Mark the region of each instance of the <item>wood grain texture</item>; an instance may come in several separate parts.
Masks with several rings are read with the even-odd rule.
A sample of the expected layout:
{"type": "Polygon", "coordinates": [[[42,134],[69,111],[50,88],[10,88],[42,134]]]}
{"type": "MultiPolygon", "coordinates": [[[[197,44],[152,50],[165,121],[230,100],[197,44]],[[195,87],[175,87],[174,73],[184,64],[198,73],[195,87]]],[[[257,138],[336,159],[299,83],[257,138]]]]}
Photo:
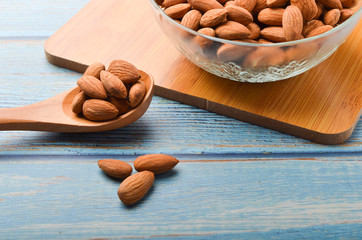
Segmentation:
{"type": "MultiPolygon", "coordinates": [[[[298,138],[266,129],[190,106],[182,104],[156,96],[144,116],[132,125],[112,131],[90,134],[61,134],[41,132],[22,132],[10,131],[0,132],[0,154],[5,155],[77,155],[81,154],[90,155],[132,155],[162,152],[163,153],[192,155],[196,153],[196,157],[211,155],[216,158],[221,155],[244,157],[277,157],[285,154],[285,156],[299,154],[309,157],[338,154],[360,154],[362,150],[362,122],[358,123],[355,130],[350,139],[338,147],[317,144],[298,138]]],[[[82,74],[52,66],[45,59],[42,48],[44,41],[40,40],[17,40],[15,41],[0,41],[0,62],[3,66],[0,73],[0,81],[2,85],[0,89],[0,108],[17,107],[39,102],[74,87],[77,80],[82,74]]]]}
{"type": "Polygon", "coordinates": [[[360,173],[362,169],[361,159],[336,158],[335,161],[301,161],[290,159],[290,161],[233,161],[197,162],[181,161],[172,172],[156,177],[153,188],[143,201],[132,207],[125,207],[118,199],[116,194],[120,181],[109,178],[98,168],[95,157],[57,158],[44,157],[36,160],[32,157],[10,158],[0,158],[0,212],[0,239],[114,239],[153,238],[160,239],[177,237],[184,239],[267,239],[271,237],[278,239],[327,239],[336,238],[357,239],[362,233],[361,211],[362,207],[360,199],[362,194],[360,173]]]}
{"type": "Polygon", "coordinates": [[[328,60],[306,73],[291,79],[274,83],[258,84],[239,83],[219,78],[205,72],[192,64],[178,53],[161,31],[154,21],[149,21],[151,13],[147,0],[127,1],[109,1],[105,4],[98,0],[93,0],[53,35],[48,40],[45,44],[45,50],[49,61],[53,64],[78,71],[84,71],[85,67],[95,61],[102,61],[107,65],[112,59],[119,58],[126,59],[142,69],[151,73],[156,78],[156,94],[228,116],[315,141],[327,144],[340,143],[347,139],[353,131],[361,113],[362,101],[362,83],[361,72],[362,66],[361,43],[362,23],[344,45],[328,60]],[[118,24],[126,21],[128,24],[118,24]],[[350,68],[357,71],[349,71],[350,68]],[[341,73],[350,72],[346,75],[341,73]],[[148,39],[146,44],[144,39],[148,39]]]}

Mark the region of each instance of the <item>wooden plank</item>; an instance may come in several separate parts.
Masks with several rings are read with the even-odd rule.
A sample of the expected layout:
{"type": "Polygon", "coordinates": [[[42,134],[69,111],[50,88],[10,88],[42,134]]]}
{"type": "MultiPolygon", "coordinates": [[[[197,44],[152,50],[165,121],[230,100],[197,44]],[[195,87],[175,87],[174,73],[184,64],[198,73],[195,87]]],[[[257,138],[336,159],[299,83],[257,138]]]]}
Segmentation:
{"type": "MultiPolygon", "coordinates": [[[[40,155],[71,155],[75,154],[96,155],[102,154],[115,155],[133,155],[150,153],[191,154],[225,155],[241,157],[260,156],[277,156],[281,154],[301,154],[307,156],[317,156],[321,154],[344,154],[348,152],[360,154],[362,146],[362,122],[358,123],[352,136],[345,144],[338,146],[325,146],[259,127],[243,122],[155,96],[149,109],[141,119],[128,127],[112,131],[92,134],[60,134],[37,132],[26,132],[16,131],[0,132],[0,154],[5,155],[27,155],[31,154],[40,155]]],[[[46,61],[42,49],[43,40],[19,41],[0,41],[0,63],[2,67],[0,74],[0,108],[22,106],[44,100],[75,86],[75,82],[81,75],[75,72],[53,66],[46,61]]]]}
{"type": "Polygon", "coordinates": [[[362,233],[361,177],[362,165],[362,158],[336,158],[332,161],[305,160],[275,161],[204,161],[189,161],[185,159],[171,172],[157,177],[151,191],[143,201],[132,207],[126,207],[118,200],[116,192],[120,182],[109,178],[101,172],[96,163],[99,158],[79,156],[58,157],[54,156],[41,158],[23,156],[19,158],[4,157],[0,158],[0,239],[100,239],[156,238],[175,237],[190,239],[254,238],[281,239],[305,238],[309,239],[334,238],[358,239],[362,233]]]}
{"type": "MultiPolygon", "coordinates": [[[[118,58],[126,59],[145,71],[153,75],[156,81],[156,94],[199,107],[224,115],[325,144],[332,144],[341,143],[350,136],[360,115],[362,106],[362,80],[361,75],[362,63],[359,49],[361,45],[362,21],[343,46],[330,58],[318,66],[299,76],[283,81],[265,84],[249,84],[230,81],[208,74],[189,62],[176,51],[174,47],[161,31],[159,26],[153,20],[149,21],[149,17],[152,13],[146,0],[133,0],[131,5],[126,1],[107,1],[91,0],[91,2],[47,40],[45,44],[45,51],[50,62],[56,65],[78,71],[84,71],[87,65],[95,61],[101,61],[107,65],[111,60],[118,58]],[[357,69],[347,74],[348,78],[345,77],[349,69],[357,69]]],[[[328,51],[332,52],[336,45],[331,45],[328,51]]],[[[355,23],[359,22],[357,17],[355,23]]]]}

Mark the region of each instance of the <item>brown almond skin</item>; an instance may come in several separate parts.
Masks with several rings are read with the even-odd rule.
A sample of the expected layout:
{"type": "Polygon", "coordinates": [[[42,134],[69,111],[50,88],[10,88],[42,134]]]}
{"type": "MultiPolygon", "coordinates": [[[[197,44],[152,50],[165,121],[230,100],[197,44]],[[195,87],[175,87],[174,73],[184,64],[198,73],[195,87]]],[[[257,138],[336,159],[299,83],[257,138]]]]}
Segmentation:
{"type": "Polygon", "coordinates": [[[290,0],[291,5],[297,6],[300,10],[302,13],[304,22],[305,21],[310,20],[314,18],[318,12],[318,8],[316,3],[315,0],[290,0]]]}
{"type": "Polygon", "coordinates": [[[256,15],[262,10],[266,8],[267,8],[267,0],[257,0],[256,3],[256,4],[253,10],[252,9],[252,13],[256,15]]]}
{"type": "Polygon", "coordinates": [[[229,20],[235,21],[240,23],[246,26],[252,22],[253,22],[253,17],[249,11],[244,8],[237,6],[229,6],[224,8],[227,10],[227,16],[229,20]]]}
{"type": "Polygon", "coordinates": [[[285,10],[283,14],[283,19],[282,26],[284,30],[286,40],[288,41],[292,41],[297,40],[302,38],[303,22],[303,17],[301,12],[299,8],[295,6],[291,5],[285,9],[285,10]]]}
{"type": "Polygon", "coordinates": [[[145,170],[153,172],[155,174],[161,174],[166,172],[172,169],[173,168],[178,164],[179,160],[171,156],[164,154],[148,154],[139,157],[135,159],[134,164],[135,169],[138,171],[145,171],[145,170]]]}
{"type": "Polygon", "coordinates": [[[305,23],[303,28],[302,35],[305,36],[311,31],[318,27],[322,26],[325,24],[321,21],[316,19],[312,19],[314,20],[311,20],[305,23]]]}
{"type": "Polygon", "coordinates": [[[340,9],[341,11],[342,7],[343,9],[342,4],[340,0],[318,0],[318,2],[322,4],[326,9],[340,9]]]}
{"type": "Polygon", "coordinates": [[[84,76],[77,80],[77,84],[78,86],[88,97],[98,99],[103,99],[107,98],[107,93],[103,85],[100,80],[92,76],[84,76]]]}
{"type": "Polygon", "coordinates": [[[231,21],[227,21],[227,22],[220,24],[215,30],[216,36],[222,38],[230,40],[238,40],[247,38],[250,36],[250,32],[248,28],[247,28],[243,25],[237,22],[231,21]]]}
{"type": "Polygon", "coordinates": [[[77,114],[78,114],[82,112],[82,109],[83,105],[87,98],[85,94],[84,94],[82,90],[81,92],[78,93],[74,98],[72,102],[72,111],[77,114]]]}
{"type": "Polygon", "coordinates": [[[193,10],[188,11],[184,16],[181,21],[181,24],[186,27],[193,30],[197,31],[198,30],[200,25],[200,21],[202,16],[201,12],[200,12],[197,10],[193,9],[193,10]]]}
{"type": "Polygon", "coordinates": [[[101,71],[100,76],[101,81],[103,85],[110,95],[119,98],[126,98],[128,94],[128,92],[124,84],[121,80],[111,73],[107,71],[101,71]]]}
{"type": "Polygon", "coordinates": [[[217,25],[225,21],[226,20],[227,12],[225,9],[213,9],[204,13],[200,21],[201,26],[206,27],[212,27],[217,25]]]}
{"type": "Polygon", "coordinates": [[[260,37],[260,29],[259,25],[258,25],[255,23],[251,23],[246,26],[249,30],[251,34],[249,37],[251,39],[256,39],[260,37]]]}
{"type": "Polygon", "coordinates": [[[236,6],[242,7],[251,13],[256,5],[257,4],[257,0],[234,0],[236,6]]]}
{"type": "Polygon", "coordinates": [[[218,9],[218,8],[222,9],[223,7],[224,6],[217,1],[215,0],[188,0],[193,9],[196,9],[202,12],[206,12],[213,9],[218,9]]]}
{"type": "Polygon", "coordinates": [[[138,81],[140,78],[140,73],[138,69],[132,64],[126,61],[122,60],[113,60],[109,65],[107,71],[113,74],[120,79],[123,83],[131,85],[138,81]]]}
{"type": "Polygon", "coordinates": [[[341,23],[345,21],[349,18],[354,14],[354,11],[351,9],[344,9],[340,10],[340,18],[338,23],[341,23]]]}
{"type": "Polygon", "coordinates": [[[329,25],[326,25],[319,27],[315,29],[310,32],[305,36],[306,38],[316,36],[324,33],[332,29],[333,29],[333,27],[329,25]]]}
{"type": "Polygon", "coordinates": [[[97,62],[90,64],[89,66],[84,73],[83,76],[91,76],[95,77],[99,79],[100,77],[100,72],[103,70],[105,70],[105,68],[104,64],[97,62]]]}
{"type": "Polygon", "coordinates": [[[180,3],[184,3],[188,1],[186,0],[165,0],[162,2],[162,6],[166,8],[180,3]]]}
{"type": "Polygon", "coordinates": [[[103,172],[112,177],[117,178],[126,178],[131,175],[131,174],[133,170],[131,165],[125,162],[120,160],[110,159],[103,159],[98,161],[98,165],[100,169],[102,169],[103,172]]]}
{"type": "Polygon", "coordinates": [[[285,34],[283,28],[281,27],[267,27],[263,29],[262,29],[260,33],[262,37],[273,42],[286,42],[285,34]]]}
{"type": "Polygon", "coordinates": [[[267,6],[270,8],[279,8],[284,6],[288,1],[289,0],[267,0],[267,6]]]}
{"type": "Polygon", "coordinates": [[[134,204],[142,199],[146,194],[152,186],[154,181],[154,173],[150,171],[143,171],[134,174],[126,178],[120,185],[118,189],[117,194],[119,198],[124,204],[129,205],[134,204]]]}
{"type": "Polygon", "coordinates": [[[266,8],[262,10],[261,10],[258,15],[258,20],[262,23],[272,26],[282,26],[282,20],[285,9],[281,8],[266,8]]]}
{"type": "Polygon", "coordinates": [[[83,105],[83,109],[82,109],[84,117],[92,121],[101,121],[110,120],[116,117],[119,113],[116,107],[112,104],[107,101],[98,99],[90,99],[85,101],[83,105]]]}
{"type": "Polygon", "coordinates": [[[181,3],[169,7],[164,10],[165,14],[169,16],[170,18],[175,19],[182,19],[186,13],[190,10],[191,7],[189,3],[181,3]]]}
{"type": "Polygon", "coordinates": [[[140,104],[144,97],[146,93],[146,88],[144,83],[140,81],[136,83],[130,88],[129,95],[129,102],[131,107],[134,108],[140,104]]]}
{"type": "Polygon", "coordinates": [[[359,0],[340,0],[341,3],[344,9],[345,7],[346,9],[351,8],[357,5],[358,1],[359,0]]]}
{"type": "Polygon", "coordinates": [[[119,113],[119,115],[125,114],[126,113],[130,110],[130,106],[129,102],[125,99],[121,99],[113,97],[111,97],[107,100],[112,104],[118,109],[119,113]]]}
{"type": "Polygon", "coordinates": [[[335,26],[338,22],[340,18],[340,10],[338,9],[333,9],[325,13],[323,20],[324,24],[327,25],[335,26]]]}
{"type": "MultiPolygon", "coordinates": [[[[198,46],[199,45],[202,49],[207,48],[213,45],[213,41],[206,38],[202,36],[195,36],[194,40],[198,46]]],[[[198,30],[198,33],[202,33],[201,34],[213,37],[215,37],[215,30],[212,28],[202,28],[198,30]]]]}

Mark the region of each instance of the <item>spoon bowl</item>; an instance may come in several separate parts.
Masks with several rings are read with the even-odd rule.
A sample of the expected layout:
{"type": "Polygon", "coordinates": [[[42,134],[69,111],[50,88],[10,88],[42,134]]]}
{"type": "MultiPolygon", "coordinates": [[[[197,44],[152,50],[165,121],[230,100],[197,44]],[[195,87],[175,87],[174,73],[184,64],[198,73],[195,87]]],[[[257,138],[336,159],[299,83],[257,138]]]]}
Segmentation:
{"type": "Polygon", "coordinates": [[[147,110],[151,102],[154,91],[154,80],[152,76],[140,70],[141,76],[140,81],[144,82],[146,87],[146,93],[141,103],[135,108],[126,113],[108,121],[97,122],[88,120],[72,112],[72,102],[75,96],[80,90],[76,87],[41,102],[21,107],[0,109],[0,130],[21,130],[38,131],[61,132],[90,132],[105,131],[123,127],[132,123],[139,119],[147,110]]]}

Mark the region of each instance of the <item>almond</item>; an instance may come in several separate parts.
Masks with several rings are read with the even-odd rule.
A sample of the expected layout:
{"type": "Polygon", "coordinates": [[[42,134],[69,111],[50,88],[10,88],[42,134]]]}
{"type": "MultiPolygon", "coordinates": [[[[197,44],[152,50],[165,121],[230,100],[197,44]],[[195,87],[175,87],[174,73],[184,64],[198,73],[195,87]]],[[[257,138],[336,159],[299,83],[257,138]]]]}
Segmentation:
{"type": "Polygon", "coordinates": [[[263,29],[262,29],[260,33],[262,37],[268,40],[275,42],[285,42],[286,40],[284,31],[282,27],[267,27],[263,29]]]}
{"type": "Polygon", "coordinates": [[[104,100],[96,99],[89,99],[84,102],[83,107],[83,113],[84,117],[92,121],[102,121],[109,120],[115,118],[118,114],[119,113],[116,107],[112,104],[104,100]]]}
{"type": "Polygon", "coordinates": [[[102,99],[108,98],[107,97],[107,93],[103,85],[100,80],[92,76],[83,76],[77,80],[77,84],[79,87],[84,93],[85,94],[91,98],[102,99]]]}
{"type": "Polygon", "coordinates": [[[299,44],[293,47],[288,48],[286,51],[286,57],[288,62],[295,61],[301,61],[306,60],[313,56],[317,53],[318,49],[318,44],[317,44],[313,42],[308,42],[310,43],[300,44],[299,44]]]}
{"type": "Polygon", "coordinates": [[[162,4],[163,7],[167,8],[174,5],[181,3],[185,3],[188,1],[186,0],[164,0],[162,4]]]}
{"type": "Polygon", "coordinates": [[[181,21],[181,24],[186,27],[193,30],[197,31],[199,29],[200,23],[200,22],[202,15],[198,10],[191,10],[185,14],[181,21]]]}
{"type": "Polygon", "coordinates": [[[341,23],[345,21],[349,18],[354,14],[354,11],[351,9],[344,9],[340,10],[340,18],[338,23],[341,23]]]}
{"type": "Polygon", "coordinates": [[[338,22],[340,18],[340,10],[338,9],[332,9],[325,13],[323,20],[324,24],[327,25],[335,26],[338,22]]]}
{"type": "Polygon", "coordinates": [[[343,8],[351,8],[357,5],[358,1],[359,0],[340,0],[341,4],[342,4],[343,8]]]}
{"type": "Polygon", "coordinates": [[[100,77],[100,72],[103,70],[105,70],[105,68],[104,64],[97,62],[90,64],[89,66],[84,73],[83,76],[91,76],[95,77],[99,79],[100,77]]]}
{"type": "Polygon", "coordinates": [[[163,154],[148,154],[136,158],[134,162],[134,166],[137,171],[150,171],[154,173],[155,174],[159,174],[164,173],[170,170],[175,167],[178,163],[180,161],[176,159],[176,158],[169,155],[163,154]]]}
{"type": "MultiPolygon", "coordinates": [[[[205,48],[209,47],[213,45],[213,41],[202,36],[195,36],[195,40],[196,44],[200,46],[201,48],[205,48]]],[[[198,30],[198,33],[208,36],[215,37],[215,30],[211,28],[202,28],[198,30]]]]}
{"type": "Polygon", "coordinates": [[[247,11],[252,12],[257,3],[257,0],[234,0],[236,6],[242,7],[247,10],[247,11]]]}
{"type": "Polygon", "coordinates": [[[131,175],[131,174],[133,170],[131,165],[123,161],[112,159],[103,159],[98,161],[98,165],[101,170],[108,175],[112,177],[119,178],[125,178],[131,175]]]}
{"type": "Polygon", "coordinates": [[[110,95],[119,98],[126,98],[128,94],[127,90],[124,84],[121,80],[111,73],[106,71],[101,71],[100,76],[101,81],[103,85],[110,95]]]}
{"type": "Polygon", "coordinates": [[[313,19],[319,19],[322,14],[324,11],[323,5],[319,3],[316,4],[317,8],[317,12],[313,19]]]}
{"type": "Polygon", "coordinates": [[[108,69],[107,70],[114,75],[119,78],[122,82],[126,84],[130,84],[130,85],[136,82],[140,79],[140,75],[139,71],[135,66],[130,63],[123,60],[113,60],[109,65],[108,69]]]}
{"type": "Polygon", "coordinates": [[[131,107],[133,108],[139,105],[145,96],[146,90],[145,84],[141,81],[139,81],[133,85],[130,89],[129,94],[129,102],[131,107]]]}
{"type": "Polygon", "coordinates": [[[290,0],[291,5],[297,6],[300,10],[302,13],[304,22],[305,21],[310,20],[314,18],[318,11],[318,8],[316,4],[315,0],[290,0]]]}
{"type": "Polygon", "coordinates": [[[270,67],[284,64],[286,60],[286,56],[284,51],[280,48],[275,47],[269,48],[271,47],[260,47],[256,49],[258,50],[252,52],[248,55],[243,63],[243,66],[250,68],[266,68],[270,67]]]}
{"type": "Polygon", "coordinates": [[[315,29],[319,27],[324,25],[324,23],[323,22],[319,20],[314,19],[312,20],[311,20],[305,23],[302,31],[302,35],[305,36],[310,32],[315,29]]]}
{"type": "Polygon", "coordinates": [[[216,36],[222,38],[230,40],[235,40],[247,38],[250,36],[250,31],[243,25],[237,22],[232,21],[228,21],[224,23],[223,23],[216,28],[215,30],[216,36]]]}
{"type": "Polygon", "coordinates": [[[279,8],[284,6],[289,1],[287,0],[267,0],[267,6],[270,8],[279,8]]]}
{"type": "Polygon", "coordinates": [[[259,38],[257,42],[261,44],[271,44],[274,42],[261,38],[259,38]]]}
{"type": "Polygon", "coordinates": [[[175,19],[179,19],[183,18],[184,15],[189,11],[191,7],[189,3],[181,3],[169,7],[164,10],[164,13],[170,17],[170,18],[175,19]]]}
{"type": "Polygon", "coordinates": [[[202,12],[206,12],[213,9],[221,9],[224,7],[218,1],[214,0],[188,0],[188,1],[191,5],[193,9],[196,9],[202,12]]]}
{"type": "Polygon", "coordinates": [[[119,198],[124,204],[128,205],[133,204],[137,202],[143,198],[152,186],[154,181],[154,175],[152,172],[148,171],[142,171],[128,177],[121,183],[117,192],[117,194],[119,198]]]}
{"type": "Polygon", "coordinates": [[[128,101],[125,99],[119,99],[114,97],[110,97],[108,101],[112,104],[118,109],[119,115],[125,114],[126,113],[130,110],[130,106],[128,101]]]}
{"type": "Polygon", "coordinates": [[[212,27],[217,25],[225,21],[226,20],[227,12],[225,9],[213,9],[204,13],[200,21],[201,26],[206,27],[212,27]]]}
{"type": "Polygon", "coordinates": [[[236,4],[234,0],[229,0],[231,1],[227,1],[224,6],[224,7],[232,5],[236,5],[236,4]]]}
{"type": "Polygon", "coordinates": [[[246,26],[252,22],[253,22],[253,17],[249,11],[242,7],[236,6],[228,6],[224,8],[227,10],[227,18],[232,21],[238,22],[246,26]]]}
{"type": "Polygon", "coordinates": [[[84,94],[83,91],[82,91],[78,93],[74,98],[72,102],[72,111],[77,114],[81,113],[82,112],[82,108],[84,103],[86,100],[87,99],[85,94],[84,94]]]}
{"type": "Polygon", "coordinates": [[[220,60],[227,62],[232,61],[236,61],[241,59],[245,56],[248,55],[246,54],[254,49],[248,46],[240,46],[233,44],[222,44],[217,51],[217,55],[220,60]]]}
{"type": "Polygon", "coordinates": [[[249,38],[251,39],[255,39],[259,38],[260,34],[260,27],[255,23],[251,23],[246,26],[249,30],[251,34],[250,34],[249,38]]]}
{"type": "Polygon", "coordinates": [[[261,10],[258,15],[258,20],[262,23],[269,25],[276,26],[282,26],[282,20],[285,9],[281,8],[266,8],[262,10],[261,10]]]}
{"type": "Polygon", "coordinates": [[[292,41],[300,39],[302,37],[303,23],[303,17],[301,12],[299,8],[295,6],[291,5],[285,9],[285,10],[283,14],[283,19],[282,24],[284,31],[286,40],[288,41],[292,41]]]}
{"type": "Polygon", "coordinates": [[[316,36],[324,33],[332,29],[333,29],[333,27],[329,25],[325,25],[320,27],[319,27],[311,31],[305,36],[306,38],[316,36]]]}
{"type": "Polygon", "coordinates": [[[266,8],[267,8],[267,0],[257,0],[256,3],[256,4],[252,12],[252,13],[257,14],[262,10],[266,8]]]}
{"type": "Polygon", "coordinates": [[[341,9],[343,8],[340,0],[318,0],[318,2],[322,4],[326,9],[341,9]]]}

